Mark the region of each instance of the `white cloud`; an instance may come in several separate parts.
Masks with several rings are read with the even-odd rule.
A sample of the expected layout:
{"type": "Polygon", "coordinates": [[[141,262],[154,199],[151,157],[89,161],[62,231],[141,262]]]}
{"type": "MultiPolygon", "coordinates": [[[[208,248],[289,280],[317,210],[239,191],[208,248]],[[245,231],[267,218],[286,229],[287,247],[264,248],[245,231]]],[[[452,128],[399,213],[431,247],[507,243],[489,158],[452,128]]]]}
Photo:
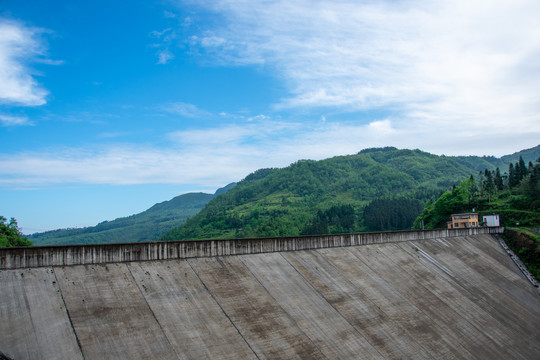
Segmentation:
{"type": "Polygon", "coordinates": [[[27,117],[21,116],[12,116],[4,115],[0,114],[0,124],[3,126],[30,126],[34,125],[27,117]]]}
{"type": "Polygon", "coordinates": [[[161,38],[162,37],[166,34],[170,32],[171,32],[171,28],[167,28],[161,31],[159,31],[155,30],[150,32],[150,36],[157,38],[161,38]]]}
{"type": "Polygon", "coordinates": [[[261,114],[251,117],[248,118],[247,121],[259,121],[269,119],[269,117],[265,115],[261,114]]]}
{"type": "Polygon", "coordinates": [[[229,124],[207,129],[182,130],[166,135],[172,144],[169,148],[123,144],[78,148],[53,149],[48,151],[0,154],[0,186],[7,188],[39,187],[57,184],[106,184],[117,185],[140,184],[165,184],[186,185],[195,184],[206,187],[218,187],[230,182],[239,180],[257,169],[268,167],[284,167],[299,159],[323,159],[338,155],[354,154],[365,148],[386,145],[412,149],[418,148],[416,135],[424,137],[425,146],[421,150],[430,151],[434,148],[447,155],[468,154],[502,155],[538,145],[538,136],[523,134],[523,142],[515,144],[504,141],[505,133],[489,139],[480,139],[462,134],[460,143],[450,139],[437,129],[426,128],[421,134],[415,130],[411,135],[406,127],[397,127],[391,119],[376,121],[367,124],[318,122],[317,125],[276,121],[266,118],[240,124],[229,124]],[[481,153],[486,147],[486,142],[498,143],[498,153],[481,153]]]}
{"type": "Polygon", "coordinates": [[[392,127],[391,121],[389,120],[381,120],[379,121],[374,121],[368,124],[368,128],[375,131],[380,134],[391,134],[397,132],[392,127]]]}
{"type": "Polygon", "coordinates": [[[192,37],[193,44],[204,48],[204,54],[215,54],[215,63],[236,65],[266,64],[268,70],[276,70],[288,87],[290,95],[277,104],[280,109],[303,107],[335,107],[343,111],[371,110],[389,107],[400,116],[391,121],[397,125],[422,132],[425,126],[453,129],[464,127],[480,136],[495,136],[505,129],[509,135],[519,135],[527,131],[538,134],[540,130],[540,23],[540,2],[536,0],[452,0],[440,2],[423,1],[361,1],[353,0],[331,1],[282,1],[218,0],[201,4],[223,17],[223,22],[192,37]]]}
{"type": "Polygon", "coordinates": [[[164,11],[163,16],[166,18],[175,18],[178,16],[172,12],[168,11],[164,11]]]}
{"type": "MultiPolygon", "coordinates": [[[[150,47],[159,49],[156,53],[158,59],[157,64],[166,64],[176,57],[174,55],[170,50],[171,45],[177,37],[176,32],[172,28],[168,27],[160,31],[158,30],[150,31],[149,36],[154,39],[155,39],[155,43],[150,44],[150,47]]],[[[170,19],[174,17],[166,16],[165,17],[170,19]]],[[[170,12],[165,12],[165,14],[169,13],[170,12]]]]}
{"type": "Polygon", "coordinates": [[[183,116],[183,117],[196,118],[209,117],[207,116],[211,115],[208,111],[198,108],[196,105],[182,102],[177,102],[171,103],[163,107],[165,111],[183,116]]]}
{"type": "Polygon", "coordinates": [[[40,86],[34,78],[32,71],[27,65],[28,62],[35,61],[50,64],[58,64],[61,62],[40,58],[39,57],[44,55],[44,46],[38,37],[44,30],[28,27],[16,22],[0,19],[0,103],[15,105],[31,106],[42,105],[46,103],[47,90],[40,86]]]}
{"type": "Polygon", "coordinates": [[[162,49],[164,50],[161,50],[157,53],[158,57],[158,64],[167,64],[170,60],[174,59],[174,55],[167,49],[162,49]]]}

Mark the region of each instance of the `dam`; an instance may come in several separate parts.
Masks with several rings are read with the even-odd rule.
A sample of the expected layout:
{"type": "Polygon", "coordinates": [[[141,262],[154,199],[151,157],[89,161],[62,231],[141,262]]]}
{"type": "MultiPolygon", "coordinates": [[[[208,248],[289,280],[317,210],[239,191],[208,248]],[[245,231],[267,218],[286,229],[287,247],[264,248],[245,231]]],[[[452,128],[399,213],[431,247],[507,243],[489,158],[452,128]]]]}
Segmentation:
{"type": "Polygon", "coordinates": [[[0,249],[0,352],[10,359],[412,359],[540,359],[540,297],[537,289],[530,284],[497,241],[501,228],[474,228],[476,229],[416,231],[275,238],[212,240],[181,242],[67,246],[0,249]]]}

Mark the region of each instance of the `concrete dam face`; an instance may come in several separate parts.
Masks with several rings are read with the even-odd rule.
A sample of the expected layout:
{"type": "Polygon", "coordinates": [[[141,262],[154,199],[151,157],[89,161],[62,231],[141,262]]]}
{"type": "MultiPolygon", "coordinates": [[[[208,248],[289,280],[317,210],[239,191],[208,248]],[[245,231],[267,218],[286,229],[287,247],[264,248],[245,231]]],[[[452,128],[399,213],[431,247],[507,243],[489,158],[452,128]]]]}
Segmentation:
{"type": "Polygon", "coordinates": [[[281,251],[229,256],[216,256],[64,266],[58,265],[0,270],[0,352],[15,359],[350,359],[540,359],[540,297],[536,289],[528,282],[491,234],[472,235],[293,251],[281,251]]]}

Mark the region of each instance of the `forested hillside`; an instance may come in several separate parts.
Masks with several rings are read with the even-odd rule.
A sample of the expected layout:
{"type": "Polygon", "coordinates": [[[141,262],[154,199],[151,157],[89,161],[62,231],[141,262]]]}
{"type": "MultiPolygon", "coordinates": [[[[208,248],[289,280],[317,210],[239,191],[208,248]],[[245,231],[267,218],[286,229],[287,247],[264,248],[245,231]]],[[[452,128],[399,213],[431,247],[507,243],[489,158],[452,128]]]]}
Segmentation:
{"type": "Polygon", "coordinates": [[[142,241],[234,237],[279,236],[306,234],[339,233],[362,231],[379,231],[409,229],[426,203],[433,202],[443,193],[470,176],[486,170],[493,171],[498,167],[507,168],[510,162],[518,160],[521,155],[527,163],[540,157],[540,146],[500,158],[469,156],[439,156],[418,150],[400,150],[391,147],[385,148],[366,149],[355,155],[341,156],[319,161],[300,160],[283,169],[261,169],[249,175],[238,184],[234,183],[216,191],[215,195],[199,193],[185,194],[155,205],[142,213],[110,221],[105,221],[93,227],[57,230],[27,236],[36,245],[53,245],[99,243],[136,242],[142,241]]]}
{"type": "Polygon", "coordinates": [[[481,215],[495,213],[499,214],[502,226],[540,226],[540,157],[536,162],[531,161],[527,163],[521,156],[516,163],[510,163],[506,169],[484,170],[475,175],[471,175],[433,201],[429,201],[415,222],[415,227],[434,228],[446,227],[446,223],[452,213],[469,212],[475,211],[481,215]]]}
{"type": "MultiPolygon", "coordinates": [[[[274,236],[289,236],[306,234],[409,229],[427,201],[436,199],[442,193],[469,176],[485,169],[491,171],[505,163],[504,158],[467,156],[438,156],[418,150],[401,150],[389,147],[364,150],[355,155],[341,156],[319,161],[300,160],[283,169],[261,169],[248,176],[229,192],[211,201],[199,214],[188,220],[186,224],[167,233],[160,239],[169,240],[212,238],[274,236]]],[[[540,146],[526,151],[531,161],[540,155],[540,146]]]]}
{"type": "Polygon", "coordinates": [[[105,221],[95,226],[91,227],[72,229],[63,229],[34,234],[27,237],[36,245],[52,245],[85,244],[131,242],[152,241],[157,239],[168,231],[184,223],[187,219],[200,211],[215,195],[200,193],[188,193],[155,205],[144,212],[127,217],[120,218],[110,221],[105,221]]]}

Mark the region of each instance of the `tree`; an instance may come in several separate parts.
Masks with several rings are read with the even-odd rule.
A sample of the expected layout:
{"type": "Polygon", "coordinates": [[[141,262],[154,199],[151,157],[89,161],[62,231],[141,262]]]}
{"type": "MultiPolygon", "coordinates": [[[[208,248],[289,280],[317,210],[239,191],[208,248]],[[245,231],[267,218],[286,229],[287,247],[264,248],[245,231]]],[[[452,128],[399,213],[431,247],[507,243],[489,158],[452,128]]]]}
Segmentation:
{"type": "Polygon", "coordinates": [[[504,187],[503,180],[502,176],[501,175],[500,170],[497,166],[495,173],[494,183],[497,190],[498,191],[502,191],[504,187]]]}
{"type": "Polygon", "coordinates": [[[354,209],[351,205],[335,205],[324,211],[318,210],[317,215],[313,218],[308,226],[303,229],[302,234],[309,235],[336,233],[342,233],[354,231],[357,216],[356,215],[354,209]]]}
{"type": "Polygon", "coordinates": [[[18,227],[17,221],[12,217],[8,223],[6,218],[4,216],[0,216],[0,247],[32,246],[33,244],[28,239],[24,238],[18,227]]]}
{"type": "Polygon", "coordinates": [[[445,227],[448,220],[451,214],[471,211],[469,202],[470,196],[469,190],[471,178],[468,178],[462,182],[457,186],[454,185],[453,189],[444,193],[433,203],[427,203],[420,216],[416,220],[414,224],[414,228],[419,228],[422,221],[427,229],[445,227]]]}
{"type": "MultiPolygon", "coordinates": [[[[511,162],[509,165],[509,172],[508,184],[509,188],[512,188],[516,186],[519,182],[519,178],[518,169],[517,170],[511,162]]],[[[516,166],[519,166],[519,163],[516,163],[516,166]]]]}
{"type": "Polygon", "coordinates": [[[518,164],[519,164],[518,174],[519,180],[520,181],[527,175],[528,171],[522,156],[520,156],[518,164]]]}
{"type": "Polygon", "coordinates": [[[410,229],[415,219],[422,212],[422,206],[419,200],[412,199],[376,199],[364,208],[364,221],[367,231],[378,231],[399,230],[410,229]]]}
{"type": "Polygon", "coordinates": [[[466,188],[468,195],[468,202],[470,206],[471,204],[473,199],[477,194],[478,190],[478,186],[477,186],[475,181],[473,175],[471,174],[468,180],[464,181],[462,185],[466,188]]]}
{"type": "Polygon", "coordinates": [[[485,172],[485,176],[486,178],[484,181],[484,189],[486,192],[488,196],[488,201],[491,201],[491,196],[495,190],[495,184],[494,182],[492,173],[488,170],[486,168],[485,172]]]}

